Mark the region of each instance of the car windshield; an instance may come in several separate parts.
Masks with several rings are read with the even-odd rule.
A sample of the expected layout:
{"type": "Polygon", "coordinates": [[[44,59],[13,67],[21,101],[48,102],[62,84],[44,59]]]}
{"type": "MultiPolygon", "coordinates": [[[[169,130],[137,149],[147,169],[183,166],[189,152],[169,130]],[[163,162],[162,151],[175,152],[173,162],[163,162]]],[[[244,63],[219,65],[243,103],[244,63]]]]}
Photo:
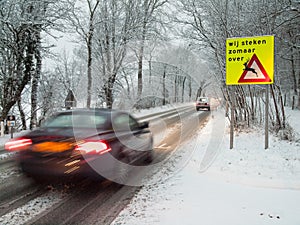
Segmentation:
{"type": "Polygon", "coordinates": [[[67,128],[71,127],[78,128],[83,128],[104,127],[105,123],[106,123],[107,119],[104,115],[86,114],[60,114],[47,120],[42,126],[43,127],[63,127],[67,128]]]}
{"type": "Polygon", "coordinates": [[[206,98],[199,98],[198,101],[201,102],[208,102],[208,99],[206,98]]]}

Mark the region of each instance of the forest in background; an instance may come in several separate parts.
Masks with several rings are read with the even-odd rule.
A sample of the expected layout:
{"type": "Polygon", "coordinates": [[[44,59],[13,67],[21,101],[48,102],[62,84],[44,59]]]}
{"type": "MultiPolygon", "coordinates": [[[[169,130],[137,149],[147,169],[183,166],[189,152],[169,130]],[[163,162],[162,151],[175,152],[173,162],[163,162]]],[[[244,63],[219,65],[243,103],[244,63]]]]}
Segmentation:
{"type": "Polygon", "coordinates": [[[47,116],[57,110],[64,108],[67,94],[71,90],[75,93],[77,104],[83,107],[112,107],[125,109],[154,107],[160,105],[194,101],[200,95],[222,98],[229,109],[234,104],[236,126],[262,125],[264,118],[264,110],[266,88],[262,85],[225,86],[225,42],[227,38],[249,36],[275,35],[275,82],[270,87],[270,97],[271,105],[269,113],[272,128],[275,132],[286,131],[286,138],[291,138],[290,129],[286,121],[284,106],[300,109],[300,37],[299,33],[300,15],[300,3],[296,0],[180,0],[173,1],[165,0],[59,0],[0,0],[0,103],[2,120],[9,114],[16,114],[20,129],[33,129],[47,116]],[[71,51],[63,46],[56,46],[62,36],[74,44],[71,51]]]}

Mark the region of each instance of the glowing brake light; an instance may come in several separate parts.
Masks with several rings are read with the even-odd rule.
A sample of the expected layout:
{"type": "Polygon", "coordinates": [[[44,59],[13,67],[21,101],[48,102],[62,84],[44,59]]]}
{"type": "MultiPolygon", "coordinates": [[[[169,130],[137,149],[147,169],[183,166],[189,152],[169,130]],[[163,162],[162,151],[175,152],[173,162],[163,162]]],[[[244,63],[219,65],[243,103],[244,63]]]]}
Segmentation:
{"type": "Polygon", "coordinates": [[[102,140],[85,140],[76,144],[75,149],[75,151],[79,151],[82,154],[96,154],[101,155],[103,154],[111,151],[111,149],[109,145],[106,141],[102,140]]]}
{"type": "Polygon", "coordinates": [[[32,140],[31,139],[21,138],[19,139],[15,139],[10,141],[5,144],[5,150],[10,151],[18,151],[25,150],[26,148],[32,144],[32,140]]]}

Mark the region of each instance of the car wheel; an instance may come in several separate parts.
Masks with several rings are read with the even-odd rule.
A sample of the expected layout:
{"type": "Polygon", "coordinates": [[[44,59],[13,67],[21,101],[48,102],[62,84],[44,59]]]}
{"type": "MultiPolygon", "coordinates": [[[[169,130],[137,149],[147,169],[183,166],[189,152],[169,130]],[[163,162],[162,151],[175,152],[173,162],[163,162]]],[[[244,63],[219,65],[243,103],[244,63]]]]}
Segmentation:
{"type": "Polygon", "coordinates": [[[148,147],[148,151],[146,152],[146,156],[144,162],[146,165],[147,165],[153,162],[154,158],[153,142],[153,137],[152,137],[148,147]]]}
{"type": "Polygon", "coordinates": [[[126,183],[129,177],[129,160],[126,156],[121,153],[121,154],[116,165],[115,171],[114,180],[115,183],[124,184],[126,183]]]}
{"type": "Polygon", "coordinates": [[[126,184],[127,181],[129,177],[129,168],[128,164],[123,163],[121,162],[116,163],[118,164],[117,168],[116,169],[116,178],[114,182],[117,183],[122,184],[126,184]]]}
{"type": "Polygon", "coordinates": [[[153,162],[154,158],[154,156],[153,151],[150,151],[147,155],[144,161],[146,165],[149,164],[151,164],[153,162]]]}

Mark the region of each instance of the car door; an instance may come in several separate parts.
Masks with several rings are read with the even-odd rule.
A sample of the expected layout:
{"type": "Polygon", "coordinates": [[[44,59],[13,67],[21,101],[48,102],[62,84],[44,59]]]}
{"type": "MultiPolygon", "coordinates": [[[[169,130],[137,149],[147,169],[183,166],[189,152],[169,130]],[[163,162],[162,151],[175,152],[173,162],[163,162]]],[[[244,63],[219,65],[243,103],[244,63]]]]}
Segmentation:
{"type": "Polygon", "coordinates": [[[125,113],[119,113],[112,119],[113,128],[118,139],[121,143],[124,148],[123,151],[130,159],[130,161],[134,161],[142,155],[147,151],[150,145],[151,138],[151,134],[149,130],[141,128],[141,127],[137,120],[129,114],[125,113]]]}

